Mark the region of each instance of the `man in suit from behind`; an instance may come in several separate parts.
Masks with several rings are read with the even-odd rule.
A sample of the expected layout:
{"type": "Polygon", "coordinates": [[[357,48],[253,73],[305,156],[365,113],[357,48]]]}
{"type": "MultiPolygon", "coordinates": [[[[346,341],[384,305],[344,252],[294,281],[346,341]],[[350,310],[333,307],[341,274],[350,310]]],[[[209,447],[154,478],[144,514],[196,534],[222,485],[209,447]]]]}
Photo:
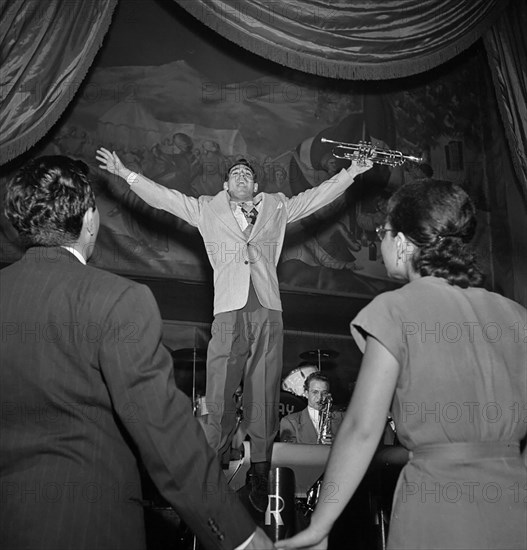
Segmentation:
{"type": "Polygon", "coordinates": [[[85,164],[59,155],[31,160],[8,185],[5,203],[6,215],[29,248],[21,260],[0,271],[1,337],[0,399],[1,403],[0,474],[2,505],[0,524],[0,548],[15,550],[144,550],[146,546],[138,458],[142,462],[163,497],[171,504],[207,550],[270,549],[272,544],[228,488],[223,473],[196,420],[192,417],[190,400],[175,386],[171,356],[161,343],[162,323],[153,295],[147,287],[110,273],[85,265],[93,251],[99,227],[99,217],[85,164]]]}
{"type": "Polygon", "coordinates": [[[321,416],[324,412],[325,404],[330,392],[330,383],[328,377],[318,371],[309,375],[304,382],[304,395],[307,399],[307,407],[300,411],[292,413],[283,417],[280,423],[280,441],[285,442],[303,444],[318,444],[331,445],[338,429],[343,419],[344,413],[340,411],[330,411],[328,420],[330,429],[319,437],[320,432],[321,416]]]}

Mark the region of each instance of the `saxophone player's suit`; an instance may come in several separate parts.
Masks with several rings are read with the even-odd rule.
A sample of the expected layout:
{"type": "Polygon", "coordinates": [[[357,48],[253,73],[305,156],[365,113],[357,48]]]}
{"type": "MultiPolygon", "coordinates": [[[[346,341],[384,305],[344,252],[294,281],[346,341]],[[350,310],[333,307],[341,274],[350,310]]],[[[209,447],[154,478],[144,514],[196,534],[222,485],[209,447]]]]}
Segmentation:
{"type": "MultiPolygon", "coordinates": [[[[300,411],[284,416],[280,422],[280,440],[283,442],[303,444],[317,444],[317,432],[308,412],[308,407],[300,411]]],[[[344,417],[344,413],[340,411],[332,411],[331,414],[330,426],[332,435],[336,434],[344,417]]]]}

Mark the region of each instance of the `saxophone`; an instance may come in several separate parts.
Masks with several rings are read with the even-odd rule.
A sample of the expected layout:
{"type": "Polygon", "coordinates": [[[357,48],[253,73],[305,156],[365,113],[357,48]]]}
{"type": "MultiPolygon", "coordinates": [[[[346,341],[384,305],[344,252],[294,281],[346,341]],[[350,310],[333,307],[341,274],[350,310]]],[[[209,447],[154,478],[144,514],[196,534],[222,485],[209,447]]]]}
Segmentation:
{"type": "MultiPolygon", "coordinates": [[[[331,428],[331,420],[332,414],[331,410],[333,401],[331,394],[328,393],[321,402],[321,406],[319,422],[319,427],[317,440],[317,444],[331,445],[331,442],[325,441],[332,435],[331,428]]],[[[307,516],[315,511],[319,498],[322,487],[323,478],[324,474],[322,474],[306,493],[307,498],[304,515],[307,516]]]]}
{"type": "Polygon", "coordinates": [[[331,429],[331,419],[332,415],[331,411],[333,399],[330,393],[328,393],[321,402],[321,405],[319,421],[319,427],[317,440],[317,444],[323,444],[330,445],[331,443],[324,442],[332,436],[331,429]]]}

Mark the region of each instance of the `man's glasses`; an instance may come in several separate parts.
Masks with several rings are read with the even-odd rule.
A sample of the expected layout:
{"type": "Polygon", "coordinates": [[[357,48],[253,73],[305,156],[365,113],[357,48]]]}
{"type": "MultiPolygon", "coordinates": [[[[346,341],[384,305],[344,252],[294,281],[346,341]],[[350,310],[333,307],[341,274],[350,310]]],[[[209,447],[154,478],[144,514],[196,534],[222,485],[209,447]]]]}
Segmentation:
{"type": "Polygon", "coordinates": [[[396,232],[396,231],[390,228],[386,228],[382,226],[378,226],[375,230],[377,235],[381,241],[383,240],[386,233],[389,232],[396,232]]]}

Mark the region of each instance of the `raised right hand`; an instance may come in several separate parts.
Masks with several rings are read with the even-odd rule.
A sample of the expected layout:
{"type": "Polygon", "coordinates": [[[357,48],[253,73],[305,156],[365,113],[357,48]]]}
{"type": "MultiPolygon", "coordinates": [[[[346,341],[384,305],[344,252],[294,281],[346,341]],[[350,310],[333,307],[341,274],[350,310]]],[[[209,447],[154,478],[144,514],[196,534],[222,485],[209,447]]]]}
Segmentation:
{"type": "Polygon", "coordinates": [[[96,155],[96,160],[100,162],[99,167],[100,168],[105,170],[112,174],[114,174],[126,178],[125,172],[130,172],[123,164],[115,152],[112,152],[102,147],[97,150],[96,155]]]}
{"type": "Polygon", "coordinates": [[[347,169],[348,173],[354,178],[358,175],[362,173],[367,171],[373,167],[373,163],[370,159],[366,159],[359,163],[355,160],[354,160],[347,169]]]}

